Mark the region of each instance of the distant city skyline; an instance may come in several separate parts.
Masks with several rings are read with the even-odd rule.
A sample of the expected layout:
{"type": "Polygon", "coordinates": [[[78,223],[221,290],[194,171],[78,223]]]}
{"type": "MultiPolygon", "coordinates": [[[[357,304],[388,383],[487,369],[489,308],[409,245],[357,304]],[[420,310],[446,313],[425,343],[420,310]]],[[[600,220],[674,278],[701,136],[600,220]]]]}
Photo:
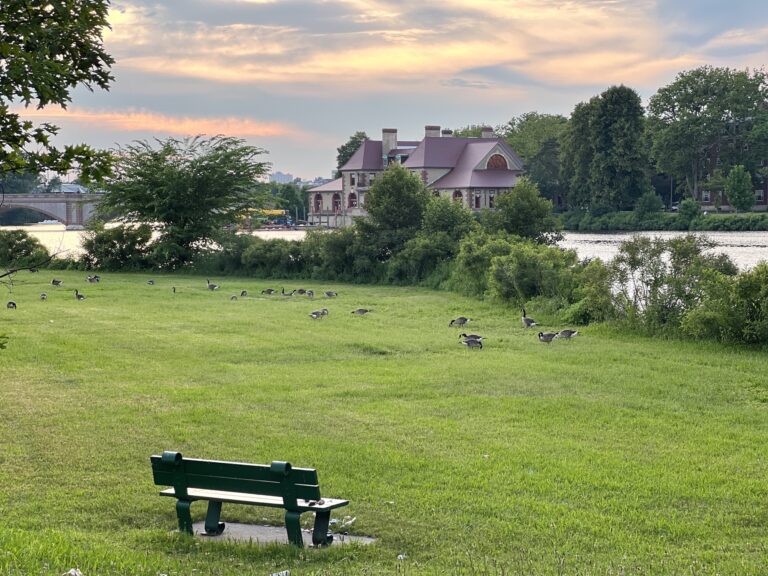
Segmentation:
{"type": "Polygon", "coordinates": [[[705,65],[761,69],[768,58],[768,11],[756,0],[536,0],[426,0],[419,2],[396,0],[177,0],[113,0],[109,18],[113,30],[105,32],[105,46],[116,61],[113,70],[116,79],[109,92],[76,89],[69,109],[22,109],[23,118],[61,125],[57,143],[86,143],[108,149],[140,139],[222,134],[238,137],[269,151],[270,171],[294,174],[304,180],[332,175],[337,149],[359,130],[379,140],[382,128],[397,128],[401,138],[419,140],[427,123],[453,129],[470,124],[498,125],[529,111],[570,115],[574,106],[613,85],[624,84],[637,90],[645,101],[680,72],[705,65]]]}

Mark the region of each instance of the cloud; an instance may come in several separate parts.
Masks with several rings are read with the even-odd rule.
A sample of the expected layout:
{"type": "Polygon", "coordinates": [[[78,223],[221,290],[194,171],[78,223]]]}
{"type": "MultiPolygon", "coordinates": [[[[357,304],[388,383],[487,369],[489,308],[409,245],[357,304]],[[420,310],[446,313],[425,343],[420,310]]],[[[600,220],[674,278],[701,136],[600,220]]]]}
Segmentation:
{"type": "Polygon", "coordinates": [[[77,124],[84,128],[100,128],[112,131],[134,133],[160,133],[164,135],[189,136],[200,134],[214,135],[219,134],[244,138],[258,137],[299,138],[306,136],[298,128],[275,122],[262,122],[247,118],[229,117],[178,117],[141,110],[101,111],[74,108],[66,109],[54,107],[47,107],[40,110],[17,110],[24,118],[40,121],[60,122],[64,121],[77,124]]]}

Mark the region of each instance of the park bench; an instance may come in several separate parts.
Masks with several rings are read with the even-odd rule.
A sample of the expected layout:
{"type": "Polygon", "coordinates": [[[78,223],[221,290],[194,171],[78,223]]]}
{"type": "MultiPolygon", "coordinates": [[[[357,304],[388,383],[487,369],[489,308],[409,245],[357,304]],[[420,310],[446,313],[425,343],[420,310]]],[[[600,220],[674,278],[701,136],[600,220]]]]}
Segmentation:
{"type": "Polygon", "coordinates": [[[289,541],[299,547],[304,547],[299,517],[305,512],[315,512],[315,520],[312,541],[315,546],[329,545],[334,537],[328,530],[331,510],[348,505],[348,500],[321,498],[316,469],[292,467],[288,462],[274,461],[269,465],[185,458],[178,452],[166,451],[161,455],[151,456],[154,484],[172,487],[161,491],[159,495],[177,497],[176,509],[180,531],[193,534],[190,510],[192,502],[200,500],[208,501],[205,529],[206,535],[217,535],[223,532],[225,525],[220,519],[222,502],[280,508],[285,509],[285,523],[289,541]]]}

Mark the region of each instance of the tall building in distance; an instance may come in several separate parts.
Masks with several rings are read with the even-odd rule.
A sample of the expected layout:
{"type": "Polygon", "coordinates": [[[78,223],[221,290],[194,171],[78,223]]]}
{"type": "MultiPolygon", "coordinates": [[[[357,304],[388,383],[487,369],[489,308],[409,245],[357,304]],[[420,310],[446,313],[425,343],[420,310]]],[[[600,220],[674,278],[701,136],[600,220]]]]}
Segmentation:
{"type": "Polygon", "coordinates": [[[450,130],[441,130],[439,126],[426,126],[424,136],[420,141],[398,140],[397,129],[383,128],[381,140],[365,140],[340,171],[341,177],[309,190],[309,222],[316,225],[339,227],[352,225],[354,217],[365,216],[365,196],[375,178],[384,171],[389,164],[396,162],[419,177],[427,188],[436,196],[448,198],[474,211],[493,207],[496,196],[512,189],[523,172],[523,162],[503,138],[496,136],[491,128],[484,127],[480,137],[454,137],[450,130]]]}

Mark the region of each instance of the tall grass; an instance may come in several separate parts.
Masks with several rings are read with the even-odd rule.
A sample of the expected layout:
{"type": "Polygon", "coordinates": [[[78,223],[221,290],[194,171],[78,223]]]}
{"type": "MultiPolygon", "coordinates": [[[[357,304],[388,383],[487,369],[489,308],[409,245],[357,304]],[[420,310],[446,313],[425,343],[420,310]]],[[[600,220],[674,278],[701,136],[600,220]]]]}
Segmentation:
{"type": "MultiPolygon", "coordinates": [[[[267,574],[288,568],[293,576],[352,574],[759,574],[765,571],[768,482],[768,355],[707,344],[653,340],[604,328],[588,328],[572,342],[539,343],[534,332],[522,329],[517,311],[448,294],[419,289],[305,284],[304,288],[339,290],[337,299],[260,296],[267,283],[227,277],[218,291],[207,291],[204,278],[154,275],[155,285],[147,285],[148,275],[105,274],[101,284],[85,284],[84,273],[58,273],[65,285],[56,290],[42,273],[17,275],[12,296],[19,308],[1,311],[0,330],[11,338],[0,356],[3,380],[0,390],[0,572],[7,574],[60,574],[77,565],[85,574],[267,574]],[[265,463],[279,459],[318,469],[324,495],[350,499],[350,506],[340,512],[357,518],[350,531],[378,538],[377,544],[320,550],[201,541],[174,534],[173,501],[157,496],[147,457],[168,448],[189,456],[265,463]],[[468,328],[487,337],[483,351],[465,349],[448,322],[460,314],[473,318],[468,328]],[[325,306],[331,313],[315,322],[307,314],[325,306]],[[357,306],[373,309],[366,317],[350,314],[357,306]],[[84,302],[74,300],[74,287],[87,294],[84,302]],[[245,288],[250,296],[229,300],[245,288]]],[[[279,510],[224,505],[224,521],[282,524],[279,510]]],[[[560,328],[529,308],[546,331],[560,328]]],[[[192,516],[201,520],[205,505],[195,504],[192,516]]]]}

